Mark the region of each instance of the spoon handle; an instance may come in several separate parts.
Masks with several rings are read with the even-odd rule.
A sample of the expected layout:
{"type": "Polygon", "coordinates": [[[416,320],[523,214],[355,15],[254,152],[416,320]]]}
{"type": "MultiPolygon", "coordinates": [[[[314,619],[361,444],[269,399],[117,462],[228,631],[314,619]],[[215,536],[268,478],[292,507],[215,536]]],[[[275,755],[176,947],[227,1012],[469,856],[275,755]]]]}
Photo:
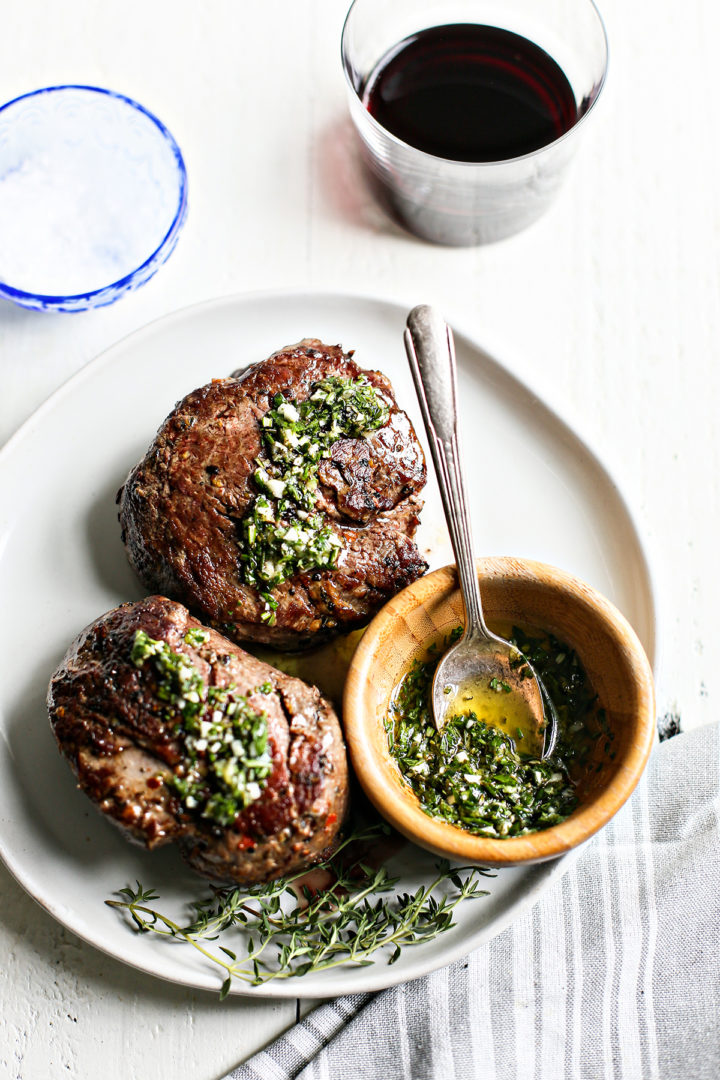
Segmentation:
{"type": "Polygon", "coordinates": [[[458,439],[456,362],[452,331],[437,310],[426,304],[414,308],[408,316],[404,342],[437,474],[442,501],[457,566],[466,613],[465,638],[479,635],[485,638],[494,638],[487,628],[483,617],[458,439]]]}

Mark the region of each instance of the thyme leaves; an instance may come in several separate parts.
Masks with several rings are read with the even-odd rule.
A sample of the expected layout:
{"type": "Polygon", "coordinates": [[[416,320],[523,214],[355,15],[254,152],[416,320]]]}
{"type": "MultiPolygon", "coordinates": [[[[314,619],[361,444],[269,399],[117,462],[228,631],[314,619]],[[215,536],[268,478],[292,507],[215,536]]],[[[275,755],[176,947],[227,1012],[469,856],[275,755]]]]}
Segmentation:
{"type": "Polygon", "coordinates": [[[234,982],[257,985],[327,970],[344,965],[368,966],[383,957],[389,965],[397,962],[404,948],[428,942],[452,928],[455,910],[463,901],[488,895],[480,886],[482,876],[493,876],[490,871],[474,867],[453,867],[445,860],[437,861],[434,877],[413,892],[395,892],[398,881],[385,866],[373,867],[367,855],[367,845],[389,831],[385,825],[374,825],[351,832],[331,857],[313,868],[328,871],[331,884],[316,893],[300,882],[307,870],[261,886],[214,888],[210,897],[192,905],[193,919],[184,925],[155,906],[160,897],[155,890],[144,888],[140,883],[120,889],[106,904],[124,913],[135,932],[152,934],[186,943],[219,970],[222,977],[221,999],[228,994],[234,982]],[[225,944],[216,944],[222,935],[225,944]]]}

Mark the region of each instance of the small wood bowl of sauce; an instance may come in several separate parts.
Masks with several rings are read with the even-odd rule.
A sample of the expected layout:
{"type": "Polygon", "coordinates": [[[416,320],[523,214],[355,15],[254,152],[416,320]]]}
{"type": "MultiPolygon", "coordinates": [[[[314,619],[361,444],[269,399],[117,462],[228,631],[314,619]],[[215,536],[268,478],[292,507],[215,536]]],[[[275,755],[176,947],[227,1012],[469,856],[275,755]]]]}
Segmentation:
{"type": "Polygon", "coordinates": [[[451,744],[450,757],[442,758],[429,713],[418,706],[432,663],[463,621],[463,607],[454,566],[432,572],[402,591],[381,610],[368,627],[354,655],[346,681],[343,708],[345,732],[353,768],[370,800],[387,821],[414,843],[454,861],[492,866],[539,862],[559,856],[592,836],[612,818],[637,786],[649,756],[655,734],[655,701],[651,667],[637,636],[620,612],[591,587],[561,570],[534,561],[488,557],[477,562],[489,623],[507,633],[520,627],[525,644],[532,638],[537,657],[545,657],[546,682],[554,685],[563,722],[557,765],[543,761],[544,773],[523,756],[521,731],[491,727],[470,710],[441,745],[451,744]],[[481,783],[473,771],[473,747],[488,753],[489,771],[481,783]],[[537,798],[531,787],[533,776],[538,784],[551,783],[537,798]]]}

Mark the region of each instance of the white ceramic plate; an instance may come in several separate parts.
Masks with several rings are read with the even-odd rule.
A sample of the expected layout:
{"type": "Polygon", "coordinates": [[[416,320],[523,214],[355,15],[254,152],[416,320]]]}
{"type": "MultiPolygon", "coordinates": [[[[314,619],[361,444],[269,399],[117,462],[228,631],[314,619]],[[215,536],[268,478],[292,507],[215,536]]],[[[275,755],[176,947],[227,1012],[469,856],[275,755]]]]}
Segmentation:
{"type": "MultiPolygon", "coordinates": [[[[167,908],[180,913],[186,900],[208,890],[169,849],[151,855],[128,844],[75,787],[70,770],[57,751],[44,710],[47,682],[71,640],[89,621],[123,601],[140,598],[144,592],[127,564],[116,519],[115,494],[130,467],[139,459],[174,402],[195,387],[308,335],[355,349],[359,364],[383,370],[393,381],[399,401],[422,431],[401,340],[406,309],[384,301],[337,295],[276,294],[223,299],[178,312],[123,340],[71,379],[22,428],[0,455],[0,593],[3,597],[0,660],[0,852],[11,872],[30,894],[58,920],[88,942],[147,973],[199,988],[218,989],[218,971],[188,948],[133,933],[104,902],[118,888],[137,879],[160,890],[167,908]]],[[[615,484],[587,446],[548,406],[470,338],[457,334],[463,431],[478,553],[534,557],[576,573],[612,599],[634,625],[652,661],[654,654],[654,597],[646,559],[633,519],[615,484]]],[[[465,953],[506,926],[566,869],[567,859],[503,872],[489,882],[490,897],[461,906],[455,928],[429,944],[406,949],[397,964],[341,969],[238,992],[267,996],[320,997],[374,990],[421,975],[465,953]]],[[[435,567],[451,560],[437,489],[429,482],[419,542],[435,567]]],[[[400,865],[404,888],[416,887],[430,872],[432,857],[408,847],[400,865]]]]}

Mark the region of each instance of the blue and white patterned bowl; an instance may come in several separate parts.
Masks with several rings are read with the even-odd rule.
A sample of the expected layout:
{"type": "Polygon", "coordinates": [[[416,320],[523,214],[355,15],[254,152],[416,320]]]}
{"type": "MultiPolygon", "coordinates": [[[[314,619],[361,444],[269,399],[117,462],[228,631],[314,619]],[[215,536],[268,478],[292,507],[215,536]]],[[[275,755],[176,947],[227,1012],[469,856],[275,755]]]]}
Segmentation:
{"type": "Polygon", "coordinates": [[[38,90],[15,99],[0,107],[0,297],[33,309],[76,311],[107,305],[146,282],[173,251],[187,214],[187,176],[182,154],[170,131],[151,113],[132,99],[98,87],[66,85],[38,90]]]}

